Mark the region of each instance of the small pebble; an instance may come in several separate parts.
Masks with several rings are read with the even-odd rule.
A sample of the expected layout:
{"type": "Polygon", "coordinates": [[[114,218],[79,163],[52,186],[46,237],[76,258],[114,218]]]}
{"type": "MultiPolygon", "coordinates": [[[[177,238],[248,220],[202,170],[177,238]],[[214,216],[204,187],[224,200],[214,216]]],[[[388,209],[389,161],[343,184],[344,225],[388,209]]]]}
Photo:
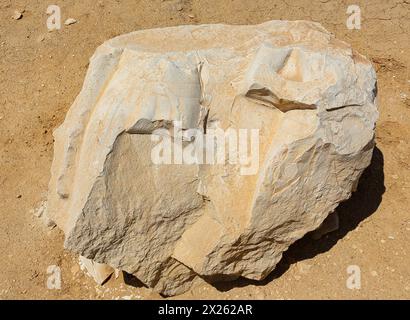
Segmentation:
{"type": "Polygon", "coordinates": [[[15,20],[19,20],[23,17],[22,12],[21,12],[17,10],[15,10],[13,16],[11,17],[15,20]]]}
{"type": "Polygon", "coordinates": [[[379,274],[375,271],[371,271],[371,275],[374,277],[375,277],[379,274]]]}
{"type": "Polygon", "coordinates": [[[73,18],[70,18],[66,20],[64,24],[67,25],[71,25],[77,23],[77,20],[73,18]]]}
{"type": "Polygon", "coordinates": [[[36,40],[37,42],[41,42],[44,41],[45,38],[44,35],[39,35],[36,40]]]}

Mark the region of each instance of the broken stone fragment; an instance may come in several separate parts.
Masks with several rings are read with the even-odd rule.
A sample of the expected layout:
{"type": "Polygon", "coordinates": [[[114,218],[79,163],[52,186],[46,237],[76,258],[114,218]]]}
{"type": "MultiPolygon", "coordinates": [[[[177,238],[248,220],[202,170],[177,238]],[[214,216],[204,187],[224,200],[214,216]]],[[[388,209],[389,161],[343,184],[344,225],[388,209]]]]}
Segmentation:
{"type": "Polygon", "coordinates": [[[56,227],[56,223],[49,218],[47,214],[47,203],[46,201],[42,201],[39,206],[35,209],[32,210],[32,213],[38,218],[39,218],[44,225],[49,228],[52,229],[56,227]]]}
{"type": "Polygon", "coordinates": [[[97,284],[102,284],[113,274],[115,270],[111,267],[105,264],[98,263],[86,258],[82,256],[79,257],[79,262],[81,270],[85,271],[87,275],[93,278],[97,284]]]}
{"type": "Polygon", "coordinates": [[[77,23],[77,20],[73,18],[69,18],[63,23],[68,26],[69,25],[71,25],[77,23]]]}
{"type": "Polygon", "coordinates": [[[22,19],[23,15],[23,12],[18,10],[15,10],[12,17],[14,20],[18,20],[22,19]]]}
{"type": "Polygon", "coordinates": [[[146,285],[165,295],[173,295],[187,291],[198,276],[210,282],[240,278],[262,280],[273,270],[289,246],[309,232],[317,229],[338,204],[350,197],[364,169],[369,165],[374,145],[374,127],[378,115],[376,103],[376,74],[370,62],[316,23],[304,21],[271,21],[253,26],[208,25],[185,26],[138,31],[111,39],[98,48],[93,56],[81,91],[71,107],[63,124],[54,132],[55,144],[48,199],[48,215],[65,232],[65,247],[88,259],[132,274],[146,285]],[[219,130],[223,132],[257,132],[257,143],[249,143],[251,152],[231,152],[230,147],[223,150],[223,161],[213,164],[200,162],[200,136],[219,130]],[[193,151],[193,162],[156,163],[151,156],[165,140],[175,155],[177,150],[193,151]],[[235,161],[245,155],[248,163],[235,161]],[[182,131],[184,137],[181,143],[178,137],[182,131]]]}

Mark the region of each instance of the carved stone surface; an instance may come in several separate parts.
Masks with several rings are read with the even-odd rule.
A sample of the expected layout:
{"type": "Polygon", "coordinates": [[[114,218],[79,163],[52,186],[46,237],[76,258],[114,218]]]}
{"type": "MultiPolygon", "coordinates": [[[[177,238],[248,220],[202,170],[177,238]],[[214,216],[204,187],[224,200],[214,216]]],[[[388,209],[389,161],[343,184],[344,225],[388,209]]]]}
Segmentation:
{"type": "MultiPolygon", "coordinates": [[[[333,36],[317,23],[302,21],[272,21],[253,26],[208,25],[184,26],[140,31],[117,37],[104,43],[93,56],[81,91],[69,111],[63,124],[54,132],[55,148],[46,214],[66,233],[65,246],[83,257],[133,274],[145,284],[166,296],[186,292],[197,275],[211,281],[234,279],[240,277],[261,280],[271,272],[289,246],[308,232],[316,229],[340,202],[349,198],[363,170],[369,165],[373,148],[375,122],[378,116],[376,104],[376,75],[369,61],[333,36]],[[259,129],[257,171],[253,174],[241,174],[241,165],[227,161],[223,164],[154,164],[151,155],[156,143],[152,137],[160,127],[173,132],[174,121],[179,121],[182,131],[190,129],[259,129]]],[[[186,140],[184,146],[195,142],[186,140]]]]}

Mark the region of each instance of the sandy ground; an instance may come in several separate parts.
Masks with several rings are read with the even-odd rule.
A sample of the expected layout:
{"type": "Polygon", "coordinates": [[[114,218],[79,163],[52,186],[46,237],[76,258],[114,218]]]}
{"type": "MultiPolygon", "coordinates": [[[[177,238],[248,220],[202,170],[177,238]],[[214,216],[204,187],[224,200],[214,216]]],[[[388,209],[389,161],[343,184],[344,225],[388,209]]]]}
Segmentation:
{"type": "Polygon", "coordinates": [[[314,0],[285,1],[263,0],[242,1],[238,0],[130,1],[109,0],[103,1],[16,1],[0,0],[0,285],[0,299],[113,299],[153,299],[161,296],[129,279],[125,285],[121,276],[99,287],[79,270],[76,257],[63,249],[63,235],[57,228],[48,229],[31,212],[45,199],[53,150],[52,131],[63,121],[66,112],[80,90],[89,59],[99,44],[113,36],[140,29],[185,24],[215,23],[254,24],[273,19],[307,19],[319,22],[373,61],[378,74],[380,118],[377,125],[377,144],[371,165],[363,175],[358,190],[350,200],[340,206],[341,228],[318,241],[305,237],[290,248],[277,268],[267,279],[260,283],[242,280],[213,286],[199,281],[188,293],[175,298],[260,299],[317,298],[322,299],[394,298],[410,299],[410,218],[409,214],[410,202],[409,142],[410,126],[410,1],[354,1],[362,10],[362,30],[347,30],[346,25],[346,8],[352,1],[314,0]],[[48,32],[46,26],[46,9],[51,3],[61,6],[62,19],[75,18],[78,22],[54,32],[48,32]],[[62,286],[60,290],[46,289],[47,269],[51,265],[58,265],[62,271],[62,286]],[[361,288],[356,290],[347,289],[346,282],[348,275],[345,269],[350,265],[358,265],[361,271],[361,288]],[[23,11],[23,18],[16,20],[12,18],[15,9],[23,11]]]}

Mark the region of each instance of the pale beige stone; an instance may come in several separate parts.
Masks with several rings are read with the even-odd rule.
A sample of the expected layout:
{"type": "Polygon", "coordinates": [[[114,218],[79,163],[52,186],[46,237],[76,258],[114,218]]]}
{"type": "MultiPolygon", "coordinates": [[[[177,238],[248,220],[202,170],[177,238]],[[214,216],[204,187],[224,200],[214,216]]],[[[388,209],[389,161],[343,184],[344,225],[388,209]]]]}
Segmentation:
{"type": "Polygon", "coordinates": [[[69,18],[63,23],[68,26],[69,25],[71,25],[77,23],[77,20],[73,18],[69,18]]]}
{"type": "Polygon", "coordinates": [[[86,258],[80,255],[79,259],[79,263],[81,270],[85,271],[88,276],[92,277],[95,281],[97,283],[101,285],[102,284],[113,274],[115,270],[111,267],[105,264],[98,263],[86,258]]]}
{"type": "Polygon", "coordinates": [[[20,20],[23,16],[22,12],[17,10],[15,10],[12,17],[14,20],[20,20]]]}
{"type": "Polygon", "coordinates": [[[65,246],[90,260],[132,273],[148,286],[167,296],[187,291],[197,275],[209,281],[236,279],[240,276],[260,281],[273,270],[287,248],[307,233],[318,228],[339,203],[349,198],[362,172],[370,163],[374,142],[374,127],[378,114],[376,104],[376,76],[370,62],[316,23],[303,21],[271,21],[254,26],[205,25],[176,27],[140,31],[117,37],[104,43],[92,57],[82,90],[69,111],[63,124],[54,132],[55,146],[48,200],[48,215],[66,234],[65,246]],[[242,175],[240,166],[227,161],[225,165],[154,165],[149,156],[155,143],[151,141],[152,132],[159,128],[172,128],[174,120],[181,121],[183,129],[208,128],[259,129],[259,169],[255,175],[242,175]]]}

